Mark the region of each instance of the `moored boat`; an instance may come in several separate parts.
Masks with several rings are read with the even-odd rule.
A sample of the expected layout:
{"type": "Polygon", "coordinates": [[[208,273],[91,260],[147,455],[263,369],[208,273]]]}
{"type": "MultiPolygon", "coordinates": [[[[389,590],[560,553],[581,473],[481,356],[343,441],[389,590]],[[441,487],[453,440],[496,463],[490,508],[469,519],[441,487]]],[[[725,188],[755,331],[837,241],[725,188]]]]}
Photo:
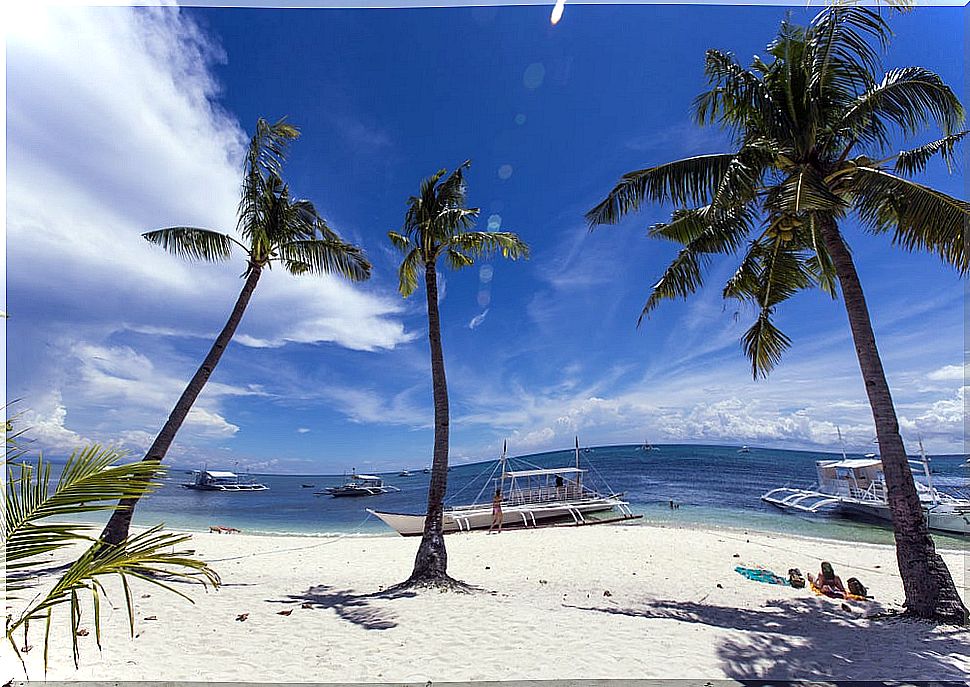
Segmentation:
{"type": "MultiPolygon", "coordinates": [[[[448,533],[490,528],[494,511],[491,502],[476,501],[492,482],[502,495],[503,529],[532,528],[559,525],[587,525],[639,518],[622,499],[622,494],[612,493],[604,495],[584,485],[585,470],[579,466],[580,451],[577,439],[575,451],[575,466],[551,468],[530,467],[522,470],[509,470],[505,449],[493,473],[501,467],[499,478],[488,477],[474,503],[444,508],[443,516],[443,532],[448,533]]],[[[402,536],[415,536],[423,533],[425,514],[390,513],[367,509],[402,536]]]]}
{"type": "MultiPolygon", "coordinates": [[[[818,481],[814,488],[804,489],[783,487],[771,490],[762,496],[762,500],[781,509],[813,513],[832,511],[892,521],[881,460],[872,453],[863,458],[847,458],[843,452],[842,460],[816,461],[818,481]]],[[[970,534],[970,498],[936,489],[933,485],[929,462],[920,440],[921,460],[909,463],[922,466],[925,483],[914,478],[917,492],[929,529],[957,534],[970,534]]]]}
{"type": "Polygon", "coordinates": [[[263,491],[269,488],[252,480],[243,480],[235,473],[227,471],[210,471],[203,469],[193,472],[195,478],[194,482],[180,484],[183,488],[201,491],[242,492],[263,491]]]}
{"type": "Polygon", "coordinates": [[[385,493],[400,491],[399,488],[389,485],[385,485],[381,477],[372,475],[358,474],[354,471],[348,481],[342,485],[327,487],[321,492],[317,492],[317,495],[329,495],[335,497],[346,497],[373,496],[385,493]]]}

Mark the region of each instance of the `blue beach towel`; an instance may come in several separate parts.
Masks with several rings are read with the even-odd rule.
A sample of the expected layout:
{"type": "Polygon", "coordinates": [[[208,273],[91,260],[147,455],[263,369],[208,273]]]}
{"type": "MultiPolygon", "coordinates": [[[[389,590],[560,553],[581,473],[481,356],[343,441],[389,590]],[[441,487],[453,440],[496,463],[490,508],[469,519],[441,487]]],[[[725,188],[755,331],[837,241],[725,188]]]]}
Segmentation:
{"type": "Polygon", "coordinates": [[[771,584],[777,584],[785,586],[790,586],[789,580],[785,579],[766,569],[760,568],[747,568],[740,566],[736,566],[735,571],[748,579],[759,582],[771,584]]]}

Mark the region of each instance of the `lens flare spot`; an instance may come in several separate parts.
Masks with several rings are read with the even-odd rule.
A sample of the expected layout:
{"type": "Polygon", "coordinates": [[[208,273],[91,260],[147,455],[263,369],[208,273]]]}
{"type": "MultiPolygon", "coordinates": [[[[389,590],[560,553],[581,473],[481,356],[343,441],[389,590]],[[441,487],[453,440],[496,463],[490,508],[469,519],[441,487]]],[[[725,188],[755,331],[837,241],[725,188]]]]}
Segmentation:
{"type": "Polygon", "coordinates": [[[488,217],[487,226],[489,230],[493,231],[497,230],[501,228],[502,220],[501,216],[498,214],[493,214],[488,217]]]}
{"type": "Polygon", "coordinates": [[[498,170],[498,177],[503,180],[507,180],[512,176],[513,170],[513,166],[509,164],[505,164],[500,166],[498,170]]]}
{"type": "Polygon", "coordinates": [[[523,82],[526,88],[533,90],[539,88],[543,82],[545,74],[545,66],[541,63],[531,63],[525,70],[523,77],[523,82]]]}
{"type": "Polygon", "coordinates": [[[514,121],[516,125],[521,126],[525,124],[527,120],[527,116],[523,113],[519,113],[515,115],[514,121]]]}
{"type": "Polygon", "coordinates": [[[481,283],[485,284],[489,283],[492,279],[494,272],[492,266],[485,264],[480,269],[480,279],[481,283]]]}

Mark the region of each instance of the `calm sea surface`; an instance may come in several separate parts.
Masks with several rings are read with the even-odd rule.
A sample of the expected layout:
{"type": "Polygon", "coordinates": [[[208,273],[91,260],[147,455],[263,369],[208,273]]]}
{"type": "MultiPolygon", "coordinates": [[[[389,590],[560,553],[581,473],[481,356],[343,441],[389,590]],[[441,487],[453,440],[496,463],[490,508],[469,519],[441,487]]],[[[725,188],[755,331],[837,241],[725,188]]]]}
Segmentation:
{"type": "MultiPolygon", "coordinates": [[[[587,483],[602,490],[623,491],[634,510],[645,517],[639,522],[755,529],[854,541],[892,543],[892,535],[887,525],[857,522],[833,516],[785,514],[759,500],[764,491],[779,486],[810,486],[815,480],[815,460],[840,457],[824,453],[751,448],[749,453],[738,453],[737,447],[685,445],[661,445],[657,451],[644,451],[635,446],[614,446],[583,449],[580,466],[587,469],[587,483]],[[669,508],[671,498],[681,505],[676,511],[669,508]]],[[[343,498],[314,495],[315,491],[343,482],[342,475],[253,475],[254,479],[270,487],[267,491],[246,493],[199,492],[179,487],[193,478],[183,470],[171,469],[163,487],[139,504],[134,523],[147,526],[161,522],[174,529],[205,530],[210,525],[228,525],[251,533],[288,534],[350,533],[397,536],[381,522],[366,513],[366,508],[398,512],[424,512],[429,475],[418,472],[409,477],[398,477],[396,472],[383,474],[386,483],[399,487],[402,491],[373,497],[343,498]]],[[[475,501],[496,463],[457,466],[449,473],[448,502],[456,505],[475,501]]],[[[963,456],[932,457],[933,477],[936,485],[970,491],[970,470],[961,466],[963,456]]],[[[572,450],[516,458],[512,462],[516,468],[570,466],[575,462],[572,450]]],[[[970,538],[933,533],[939,546],[970,549],[970,538]]],[[[209,470],[227,466],[208,465],[209,470]]],[[[480,499],[489,500],[487,491],[480,499]]]]}

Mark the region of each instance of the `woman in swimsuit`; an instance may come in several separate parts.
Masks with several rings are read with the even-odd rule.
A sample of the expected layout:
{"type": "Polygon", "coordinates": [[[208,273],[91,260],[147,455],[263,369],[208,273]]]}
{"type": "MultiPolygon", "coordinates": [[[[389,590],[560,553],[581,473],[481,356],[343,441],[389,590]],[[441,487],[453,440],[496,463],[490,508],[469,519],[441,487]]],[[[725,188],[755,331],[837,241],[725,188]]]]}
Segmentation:
{"type": "Polygon", "coordinates": [[[496,533],[500,533],[502,528],[503,515],[502,510],[502,494],[501,489],[496,489],[492,504],[492,522],[489,530],[489,534],[497,528],[496,533]]]}
{"type": "Polygon", "coordinates": [[[808,573],[809,582],[825,595],[838,598],[844,598],[845,594],[845,589],[841,580],[834,572],[832,565],[828,562],[822,562],[820,573],[817,578],[808,573]]]}

